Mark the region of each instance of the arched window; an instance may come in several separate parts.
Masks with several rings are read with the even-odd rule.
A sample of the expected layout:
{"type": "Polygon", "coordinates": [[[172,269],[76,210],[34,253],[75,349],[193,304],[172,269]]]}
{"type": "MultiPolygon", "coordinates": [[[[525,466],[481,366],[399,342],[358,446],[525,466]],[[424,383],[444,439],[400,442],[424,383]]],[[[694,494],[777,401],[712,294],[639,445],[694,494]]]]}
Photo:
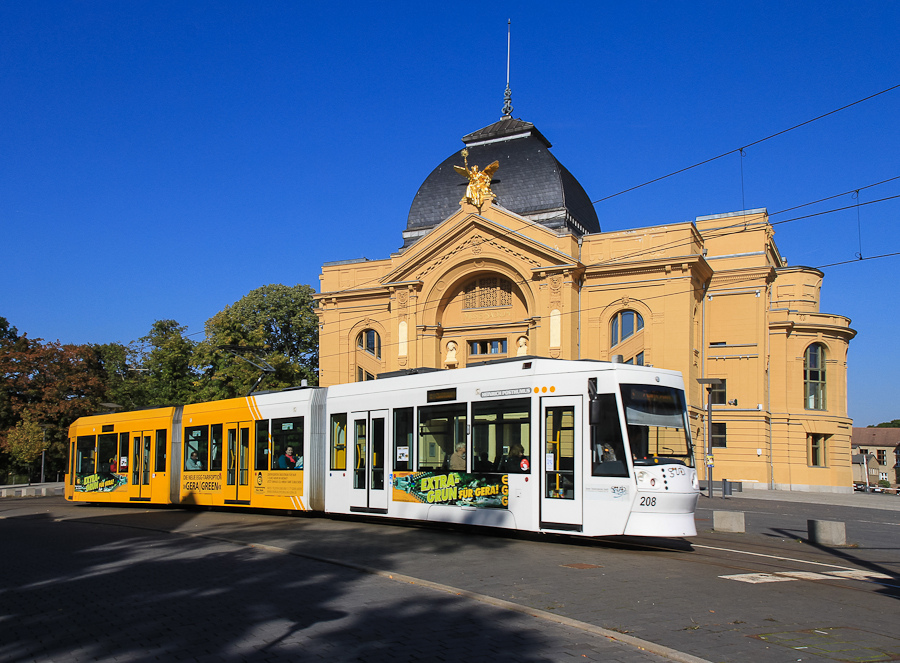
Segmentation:
{"type": "Polygon", "coordinates": [[[823,345],[817,343],[809,346],[806,350],[804,356],[804,383],[805,409],[826,410],[826,384],[825,361],[825,349],[823,345]]]}
{"type": "Polygon", "coordinates": [[[620,343],[628,339],[643,329],[644,325],[642,316],[637,312],[630,310],[625,310],[616,314],[611,321],[611,342],[610,347],[614,347],[620,343]]]}
{"type": "Polygon", "coordinates": [[[616,314],[610,322],[610,347],[615,349],[615,354],[621,354],[625,364],[644,365],[644,341],[642,331],[644,327],[644,321],[640,314],[632,310],[623,310],[616,314]]]}
{"type": "Polygon", "coordinates": [[[357,338],[357,347],[379,359],[381,358],[381,340],[379,334],[375,331],[371,329],[361,331],[357,338]]]}

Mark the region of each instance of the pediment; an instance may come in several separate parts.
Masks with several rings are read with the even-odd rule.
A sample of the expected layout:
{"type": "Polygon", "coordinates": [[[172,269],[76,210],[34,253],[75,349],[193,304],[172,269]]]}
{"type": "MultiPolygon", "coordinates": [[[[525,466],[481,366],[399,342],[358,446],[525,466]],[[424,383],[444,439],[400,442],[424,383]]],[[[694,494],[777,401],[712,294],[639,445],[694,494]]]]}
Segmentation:
{"type": "Polygon", "coordinates": [[[571,237],[558,235],[547,228],[494,205],[482,215],[472,206],[468,211],[462,209],[439,225],[398,257],[396,267],[381,279],[382,284],[425,280],[434,272],[455,262],[466,259],[490,257],[525,266],[529,270],[551,265],[571,264],[577,261],[577,256],[570,255],[559,246],[576,245],[571,237]]]}

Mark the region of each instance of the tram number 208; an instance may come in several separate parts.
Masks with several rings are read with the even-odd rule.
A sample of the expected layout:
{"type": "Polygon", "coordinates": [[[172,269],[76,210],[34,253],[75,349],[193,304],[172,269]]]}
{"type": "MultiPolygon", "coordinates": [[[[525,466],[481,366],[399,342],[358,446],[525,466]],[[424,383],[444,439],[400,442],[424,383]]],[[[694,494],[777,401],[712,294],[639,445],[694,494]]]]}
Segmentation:
{"type": "Polygon", "coordinates": [[[641,496],[640,501],[640,506],[652,507],[656,506],[656,497],[641,496]]]}

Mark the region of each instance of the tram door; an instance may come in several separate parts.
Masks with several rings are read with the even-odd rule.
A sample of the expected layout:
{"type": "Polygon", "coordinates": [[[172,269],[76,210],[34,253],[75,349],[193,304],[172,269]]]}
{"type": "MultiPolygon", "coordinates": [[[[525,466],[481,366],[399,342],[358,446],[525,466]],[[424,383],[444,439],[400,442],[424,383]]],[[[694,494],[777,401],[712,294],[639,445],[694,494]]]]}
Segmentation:
{"type": "Polygon", "coordinates": [[[353,443],[351,447],[352,479],[350,506],[352,511],[364,511],[387,512],[388,478],[385,471],[388,410],[352,412],[352,427],[353,443]]]}
{"type": "Polygon", "coordinates": [[[225,504],[250,504],[250,441],[251,422],[239,422],[226,425],[225,435],[226,439],[226,483],[224,499],[225,504]]]}
{"type": "Polygon", "coordinates": [[[151,471],[152,455],[151,451],[153,435],[153,431],[137,431],[131,433],[132,446],[131,477],[129,488],[129,500],[134,501],[151,501],[151,471]]]}
{"type": "Polygon", "coordinates": [[[582,472],[583,434],[581,404],[581,397],[548,397],[541,400],[541,453],[540,457],[541,495],[541,528],[582,531],[582,504],[583,481],[582,472]]]}

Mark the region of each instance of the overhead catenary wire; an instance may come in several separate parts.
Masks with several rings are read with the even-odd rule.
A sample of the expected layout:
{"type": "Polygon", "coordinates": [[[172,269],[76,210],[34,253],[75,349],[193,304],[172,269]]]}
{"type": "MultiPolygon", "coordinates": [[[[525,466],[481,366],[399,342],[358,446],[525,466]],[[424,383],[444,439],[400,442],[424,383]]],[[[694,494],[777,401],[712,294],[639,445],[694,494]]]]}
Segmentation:
{"type": "MultiPolygon", "coordinates": [[[[613,259],[585,265],[586,268],[594,268],[618,263],[627,260],[633,260],[649,253],[656,253],[661,249],[683,246],[689,246],[694,240],[689,240],[684,242],[676,241],[629,253],[613,259]]],[[[747,231],[752,228],[743,221],[718,228],[707,230],[705,234],[706,239],[713,239],[747,231]]],[[[856,207],[851,205],[807,215],[795,217],[774,222],[770,221],[759,222],[752,225],[762,225],[766,223],[772,225],[783,224],[819,216],[856,207]]],[[[381,277],[375,277],[360,284],[327,294],[332,295],[338,295],[351,292],[359,287],[377,283],[381,277]]],[[[790,210],[796,209],[844,195],[856,190],[851,191],[790,208],[790,210]]],[[[873,204],[899,198],[900,194],[862,203],[863,205],[873,204]]],[[[861,187],[860,189],[868,188],[900,178],[896,177],[861,187]]],[[[648,300],[666,296],[672,296],[685,293],[675,292],[644,298],[648,300]]],[[[821,266],[821,268],[845,264],[849,262],[859,262],[859,258],[851,261],[839,262],[821,266]]],[[[871,257],[871,259],[889,257],[900,254],[894,253],[889,253],[871,257]]],[[[319,355],[320,359],[335,356],[340,356],[343,352],[326,355],[319,355]]],[[[417,338],[436,337],[436,334],[425,334],[419,333],[417,338]]],[[[529,281],[523,280],[513,280],[516,285],[524,285],[529,281]]],[[[525,226],[510,231],[516,232],[534,224],[530,222],[525,226]]],[[[383,348],[387,348],[400,343],[383,343],[383,348]]],[[[573,315],[574,311],[562,312],[561,315],[573,315]]],[[[332,332],[323,332],[327,334],[339,333],[339,329],[332,332]]],[[[420,313],[427,313],[429,308],[425,307],[420,313]]],[[[582,310],[582,312],[594,310],[590,307],[582,310]]]]}
{"type": "Polygon", "coordinates": [[[850,103],[800,123],[728,151],[642,183],[592,201],[593,205],[638,189],[720,159],[726,156],[772,139],[864,102],[896,89],[900,88],[900,84],[897,84],[863,98],[850,103]]]}
{"type": "MultiPolygon", "coordinates": [[[[690,245],[692,240],[685,242],[676,241],[623,255],[613,259],[584,265],[588,268],[594,268],[634,259],[649,253],[656,253],[661,249],[690,245]]],[[[866,189],[899,179],[900,175],[851,190],[792,207],[769,214],[769,216],[790,211],[866,189]]],[[[706,239],[713,239],[741,232],[745,232],[749,229],[745,221],[706,231],[706,239]]],[[[778,225],[815,217],[856,207],[858,205],[850,205],[806,215],[775,221],[759,222],[778,225]]],[[[365,282],[327,294],[336,296],[350,292],[360,287],[377,283],[381,277],[374,277],[365,282]]],[[[900,198],[900,194],[866,202],[862,205],[874,204],[900,198]]],[[[846,264],[850,262],[857,262],[861,259],[857,259],[823,265],[822,268],[846,264]]],[[[520,227],[511,229],[514,233],[536,224],[534,221],[520,227]]],[[[871,259],[895,256],[899,253],[889,253],[871,257],[871,259]]],[[[517,286],[525,285],[527,281],[513,281],[517,286]]],[[[205,333],[201,331],[185,335],[194,336],[205,333]]],[[[418,334],[420,338],[424,336],[435,336],[432,334],[418,334]]],[[[561,315],[569,315],[574,312],[566,312],[561,315]]],[[[384,344],[384,348],[395,344],[384,344]]],[[[427,313],[427,307],[420,312],[427,313]]],[[[321,358],[333,355],[320,355],[321,358]]],[[[590,307],[581,311],[589,311],[590,307]]],[[[339,333],[336,331],[325,334],[339,333]]],[[[668,293],[672,295],[683,293],[668,293]]]]}
{"type": "MultiPolygon", "coordinates": [[[[900,256],[900,252],[894,252],[858,259],[854,259],[810,267],[819,270],[849,264],[858,264],[864,261],[900,256]]],[[[662,298],[683,295],[692,292],[695,288],[689,290],[669,292],[643,297],[639,301],[645,302],[662,298]]],[[[730,282],[731,286],[752,282],[758,279],[758,276],[750,276],[730,282]]],[[[340,351],[320,356],[320,358],[326,358],[339,357],[351,351],[340,351]]],[[[598,311],[609,306],[605,304],[601,306],[582,308],[580,312],[598,311]]],[[[417,338],[437,338],[437,334],[429,333],[417,334],[417,338]]],[[[399,342],[395,343],[382,343],[382,349],[399,346],[399,342]]],[[[563,316],[577,315],[578,311],[566,311],[559,314],[563,316]]],[[[341,333],[338,331],[328,333],[332,334],[341,333]]]]}

